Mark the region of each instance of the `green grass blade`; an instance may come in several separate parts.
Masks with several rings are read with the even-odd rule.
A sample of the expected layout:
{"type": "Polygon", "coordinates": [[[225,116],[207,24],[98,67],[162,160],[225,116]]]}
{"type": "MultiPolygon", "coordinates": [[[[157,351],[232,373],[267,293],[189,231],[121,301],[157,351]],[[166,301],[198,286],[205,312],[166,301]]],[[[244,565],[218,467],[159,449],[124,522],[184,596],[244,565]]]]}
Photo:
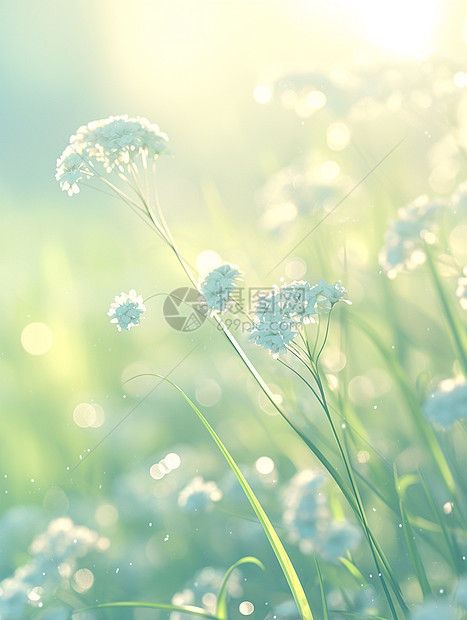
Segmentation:
{"type": "Polygon", "coordinates": [[[452,565],[456,571],[463,572],[464,568],[463,563],[461,560],[461,554],[456,541],[451,532],[449,532],[444,519],[445,515],[442,514],[422,472],[420,470],[419,473],[420,479],[430,506],[436,519],[440,526],[449,554],[452,565]]]}
{"type": "Polygon", "coordinates": [[[220,620],[217,616],[210,614],[203,609],[192,606],[187,607],[168,604],[130,601],[121,601],[123,602],[103,603],[98,605],[86,607],[75,611],[73,611],[73,615],[79,614],[88,611],[103,608],[121,608],[125,607],[136,608],[142,608],[157,609],[166,611],[170,611],[189,614],[213,620],[220,620]]]}
{"type": "Polygon", "coordinates": [[[340,556],[339,560],[347,569],[349,572],[355,579],[360,586],[364,584],[367,585],[367,581],[363,575],[353,562],[346,558],[340,556]]]}
{"type": "Polygon", "coordinates": [[[265,512],[248,483],[239,469],[236,463],[223,443],[202,413],[183,391],[174,383],[165,377],[155,373],[145,373],[145,376],[151,376],[158,377],[174,387],[183,397],[191,407],[203,424],[217,445],[239,482],[247,498],[256,514],[265,533],[276,556],[288,583],[298,609],[303,620],[313,620],[313,616],[308,602],[302,586],[294,567],[283,545],[265,512]]]}
{"type": "Polygon", "coordinates": [[[253,556],[246,556],[237,561],[229,568],[225,574],[220,588],[217,597],[216,616],[223,620],[227,620],[228,616],[227,605],[227,586],[228,580],[233,571],[239,566],[246,563],[254,564],[258,566],[264,571],[264,566],[260,560],[253,556]]]}
{"type": "Polygon", "coordinates": [[[407,380],[406,373],[395,357],[387,354],[388,348],[382,341],[376,331],[362,320],[353,318],[352,319],[355,323],[367,336],[373,343],[381,355],[382,360],[384,360],[390,372],[395,379],[413,417],[421,436],[430,451],[432,456],[435,461],[449,491],[455,496],[456,492],[456,487],[453,476],[443,452],[432,429],[424,417],[417,398],[407,380]]]}
{"type": "Polygon", "coordinates": [[[394,473],[396,489],[399,495],[401,516],[403,529],[409,553],[414,571],[417,577],[424,596],[424,597],[429,596],[432,594],[421,557],[416,544],[415,543],[415,538],[408,514],[405,508],[404,495],[401,486],[400,479],[395,468],[394,473]]]}
{"type": "Polygon", "coordinates": [[[322,576],[318,561],[315,555],[314,559],[317,572],[320,590],[321,596],[322,605],[323,613],[323,620],[329,620],[329,616],[327,604],[324,587],[322,576]]]}
{"type": "Polygon", "coordinates": [[[439,298],[442,309],[450,331],[453,347],[457,354],[458,360],[465,376],[467,376],[467,355],[465,347],[466,341],[465,332],[452,308],[450,300],[446,294],[434,260],[429,245],[425,243],[425,254],[427,258],[427,264],[431,277],[439,298]]]}
{"type": "Polygon", "coordinates": [[[366,614],[362,615],[361,612],[356,612],[341,610],[331,610],[333,614],[341,615],[345,617],[356,618],[359,620],[389,620],[377,615],[370,614],[366,614]]]}

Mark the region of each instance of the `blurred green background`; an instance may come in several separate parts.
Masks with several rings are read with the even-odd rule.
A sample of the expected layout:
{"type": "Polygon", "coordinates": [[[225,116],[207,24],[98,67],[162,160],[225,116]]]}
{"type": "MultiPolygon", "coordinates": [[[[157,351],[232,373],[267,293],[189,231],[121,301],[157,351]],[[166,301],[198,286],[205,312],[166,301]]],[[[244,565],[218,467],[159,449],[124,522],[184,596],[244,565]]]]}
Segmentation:
{"type": "MultiPolygon", "coordinates": [[[[162,297],[151,300],[141,328],[119,334],[105,315],[114,296],[133,287],[144,297],[186,285],[182,271],[161,242],[119,200],[86,188],[70,199],[55,180],[55,162],[79,125],[115,114],[145,115],[169,135],[172,154],[158,161],[158,186],[163,210],[184,255],[192,265],[203,250],[212,250],[244,269],[247,286],[269,286],[297,273],[313,282],[342,280],[354,305],[337,309],[327,365],[345,386],[370,372],[370,383],[355,381],[348,413],[366,427],[375,447],[408,471],[422,460],[413,424],[397,402],[398,396],[380,356],[360,332],[348,327],[344,314],[355,314],[370,322],[395,350],[412,384],[452,375],[453,352],[424,268],[390,282],[381,275],[377,259],[389,221],[400,207],[425,192],[447,195],[465,176],[465,154],[450,151],[445,135],[465,140],[463,95],[448,109],[438,103],[416,112],[408,100],[382,114],[345,120],[352,136],[346,148],[330,148],[328,127],[343,118],[326,107],[312,115],[298,115],[284,97],[259,104],[255,89],[283,73],[305,70],[328,72],[348,69],[359,63],[377,65],[415,63],[429,50],[461,72],[467,70],[467,10],[463,1],[434,4],[434,23],[424,22],[432,4],[420,5],[410,22],[414,36],[398,30],[404,12],[401,2],[390,5],[399,16],[395,24],[382,20],[380,34],[368,3],[333,1],[215,0],[35,2],[21,0],[0,6],[0,167],[2,319],[0,325],[0,510],[24,504],[38,504],[50,515],[66,512],[111,535],[114,557],[124,556],[129,532],[139,532],[136,517],[118,530],[95,516],[96,505],[109,503],[125,475],[144,470],[171,451],[183,455],[180,470],[173,474],[188,482],[197,472],[219,482],[227,468],[190,410],[164,385],[140,403],[156,381],[141,378],[124,387],[121,380],[140,372],[167,373],[200,404],[239,462],[251,467],[264,454],[275,460],[279,482],[287,480],[298,469],[317,465],[280,419],[269,411],[240,361],[213,327],[207,324],[192,334],[175,333],[163,320],[162,297]],[[265,226],[261,189],[276,172],[307,156],[315,167],[332,160],[340,166],[342,197],[402,139],[394,153],[271,274],[271,270],[325,214],[320,205],[304,206],[292,221],[270,229],[265,226]],[[43,355],[31,355],[22,345],[22,330],[36,321],[48,327],[53,340],[43,355]],[[96,403],[103,409],[103,423],[95,428],[80,428],[72,415],[79,403],[96,403]],[[438,185],[432,174],[446,160],[453,163],[438,185]],[[395,30],[388,43],[381,33],[391,27],[395,30]],[[115,429],[111,429],[137,404],[135,411],[115,429]],[[94,452],[68,476],[90,449],[94,452]]],[[[154,535],[152,555],[146,540],[140,544],[158,581],[151,591],[165,601],[199,568],[212,561],[212,550],[223,546],[225,566],[237,560],[244,522],[220,511],[203,523],[170,513],[154,535]],[[164,546],[160,540],[171,525],[176,543],[164,546]]],[[[246,344],[249,353],[306,429],[322,425],[321,413],[304,389],[262,351],[246,344]]],[[[129,568],[122,583],[112,569],[99,585],[110,600],[121,587],[128,599],[150,589],[132,582],[129,568]]],[[[447,222],[445,240],[465,265],[464,226],[453,236],[447,222]]],[[[30,523],[3,576],[18,564],[36,528],[30,523]]],[[[455,291],[454,272],[447,272],[447,288],[455,291]]],[[[427,74],[424,82],[434,84],[436,76],[427,74]]]]}

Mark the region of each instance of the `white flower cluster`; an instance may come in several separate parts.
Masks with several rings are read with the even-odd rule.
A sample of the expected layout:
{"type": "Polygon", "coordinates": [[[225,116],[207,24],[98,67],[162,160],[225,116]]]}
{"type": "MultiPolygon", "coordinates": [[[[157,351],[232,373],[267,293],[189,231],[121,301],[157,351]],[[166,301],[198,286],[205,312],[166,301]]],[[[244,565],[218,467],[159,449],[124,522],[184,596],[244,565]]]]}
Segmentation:
{"type": "Polygon", "coordinates": [[[404,208],[399,209],[397,219],[385,235],[385,245],[379,255],[379,263],[387,273],[389,278],[394,279],[398,273],[406,269],[411,270],[424,263],[426,258],[423,247],[425,242],[431,244],[436,240],[435,232],[436,228],[435,217],[446,205],[440,201],[431,202],[427,195],[422,195],[404,208]]]}
{"type": "MultiPolygon", "coordinates": [[[[71,519],[63,517],[51,521],[46,532],[42,533],[34,540],[29,549],[33,557],[30,562],[17,569],[12,577],[7,578],[0,582],[0,620],[23,617],[27,606],[40,608],[44,607],[44,601],[52,600],[56,590],[62,583],[73,576],[77,560],[93,549],[104,550],[109,546],[108,539],[100,538],[97,533],[83,526],[76,526],[71,519]]],[[[58,617],[65,612],[61,609],[53,611],[58,617]]]]}
{"type": "Polygon", "coordinates": [[[212,509],[213,503],[222,499],[222,492],[214,481],[205,482],[201,476],[196,476],[180,493],[178,497],[178,504],[185,512],[201,512],[212,509]]]}
{"type": "Polygon", "coordinates": [[[95,164],[102,164],[106,172],[111,172],[115,169],[120,172],[124,172],[124,166],[134,162],[138,156],[143,155],[150,159],[155,159],[163,152],[167,150],[168,137],[160,131],[158,126],[141,117],[129,117],[127,114],[91,122],[80,127],[70,139],[70,143],[57,161],[56,179],[60,182],[61,188],[71,196],[79,192],[78,181],[95,175],[95,164]]]}
{"type": "Polygon", "coordinates": [[[436,391],[432,393],[426,402],[423,409],[425,416],[430,423],[446,428],[452,426],[456,420],[467,418],[467,380],[459,378],[457,379],[448,379],[441,382],[436,391]]]}
{"type": "Polygon", "coordinates": [[[350,300],[342,299],[347,290],[337,281],[331,286],[322,279],[319,284],[313,285],[304,281],[295,281],[289,284],[284,284],[280,287],[273,287],[269,294],[259,299],[253,326],[250,330],[250,339],[263,348],[269,351],[275,356],[285,353],[289,345],[298,334],[298,330],[302,324],[314,321],[313,316],[318,314],[320,310],[328,310],[340,301],[350,304],[350,300]]]}
{"type": "Polygon", "coordinates": [[[296,542],[303,553],[315,553],[327,561],[335,562],[349,550],[354,550],[361,538],[360,529],[347,521],[334,520],[330,509],[327,497],[322,488],[325,478],[321,471],[303,470],[294,476],[285,490],[283,498],[284,503],[283,520],[288,531],[292,542],[296,542]]]}

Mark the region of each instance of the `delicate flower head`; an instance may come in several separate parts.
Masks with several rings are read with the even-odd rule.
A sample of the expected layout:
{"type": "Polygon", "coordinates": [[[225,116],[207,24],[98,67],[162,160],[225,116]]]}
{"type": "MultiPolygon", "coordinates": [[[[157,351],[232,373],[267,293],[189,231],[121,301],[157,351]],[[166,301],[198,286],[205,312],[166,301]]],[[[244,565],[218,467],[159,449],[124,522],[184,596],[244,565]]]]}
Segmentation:
{"type": "Polygon", "coordinates": [[[237,266],[226,263],[208,272],[201,284],[201,290],[209,309],[225,312],[229,303],[233,301],[232,292],[237,288],[237,281],[242,274],[237,266]]]}
{"type": "Polygon", "coordinates": [[[201,476],[196,476],[180,493],[178,499],[178,503],[181,508],[188,512],[196,512],[210,510],[213,506],[213,502],[218,502],[222,497],[222,492],[218,487],[216,483],[212,481],[205,482],[201,476]]]}
{"type": "Polygon", "coordinates": [[[344,288],[338,280],[333,285],[329,285],[322,279],[319,284],[315,288],[317,295],[324,298],[324,300],[318,300],[323,306],[323,303],[329,305],[330,307],[334,306],[337,302],[342,301],[348,304],[352,302],[346,299],[342,299],[344,294],[348,291],[344,288]]]}
{"type": "Polygon", "coordinates": [[[459,277],[457,283],[456,295],[462,308],[467,311],[467,265],[463,271],[465,277],[459,277]]]}
{"type": "Polygon", "coordinates": [[[379,255],[379,262],[390,278],[395,278],[397,274],[405,269],[412,270],[425,261],[425,253],[423,247],[424,242],[432,243],[436,240],[435,233],[436,227],[435,216],[446,206],[442,201],[430,202],[427,195],[422,195],[413,202],[398,211],[398,219],[394,222],[385,236],[386,243],[379,255]]]}
{"type": "Polygon", "coordinates": [[[162,152],[167,151],[168,136],[160,131],[158,126],[141,117],[130,117],[126,115],[111,116],[106,119],[91,122],[84,126],[79,127],[75,134],[71,137],[69,145],[58,160],[56,177],[62,189],[68,191],[69,196],[80,191],[77,183],[85,174],[92,176],[92,170],[97,162],[102,164],[107,172],[111,172],[115,168],[123,172],[123,166],[133,163],[139,155],[155,160],[162,152]]]}
{"type": "Polygon", "coordinates": [[[143,300],[141,296],[137,296],[135,290],[131,289],[128,294],[122,292],[120,296],[115,296],[115,302],[112,303],[109,311],[107,314],[112,317],[110,323],[116,323],[119,332],[123,329],[128,330],[132,327],[136,326],[140,323],[140,319],[146,308],[143,303],[143,300]]]}
{"type": "Polygon", "coordinates": [[[251,330],[250,339],[258,345],[269,351],[275,356],[279,355],[286,352],[288,346],[299,333],[293,327],[293,322],[285,320],[280,314],[275,317],[270,317],[270,320],[262,320],[256,323],[249,331],[251,330]]]}
{"type": "Polygon", "coordinates": [[[444,428],[452,426],[456,420],[459,420],[467,417],[467,381],[464,379],[449,379],[441,382],[437,390],[430,395],[423,408],[424,413],[429,422],[436,424],[444,428]]]}
{"type": "Polygon", "coordinates": [[[80,192],[78,182],[84,178],[89,178],[92,174],[87,165],[82,155],[70,144],[57,161],[57,165],[56,180],[60,182],[61,189],[67,192],[69,196],[80,192]]]}
{"type": "Polygon", "coordinates": [[[260,346],[269,351],[275,356],[285,353],[288,346],[298,334],[299,327],[306,322],[315,322],[313,316],[318,314],[318,310],[326,304],[328,309],[340,300],[346,291],[337,281],[333,286],[326,284],[323,280],[317,285],[312,285],[305,281],[295,281],[289,284],[284,284],[280,287],[273,287],[268,295],[259,298],[254,319],[254,324],[250,331],[250,339],[260,346]]]}

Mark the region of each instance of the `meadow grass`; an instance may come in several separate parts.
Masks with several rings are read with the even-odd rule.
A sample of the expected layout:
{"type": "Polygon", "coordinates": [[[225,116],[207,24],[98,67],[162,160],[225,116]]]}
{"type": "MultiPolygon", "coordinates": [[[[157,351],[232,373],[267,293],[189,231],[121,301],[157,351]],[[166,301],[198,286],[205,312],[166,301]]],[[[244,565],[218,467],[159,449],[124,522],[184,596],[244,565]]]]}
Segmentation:
{"type": "MultiPolygon", "coordinates": [[[[182,334],[148,326],[161,291],[142,297],[131,291],[118,296],[109,313],[125,336],[125,358],[144,358],[143,371],[129,365],[122,383],[115,382],[122,372],[111,355],[100,355],[108,364],[96,380],[122,390],[134,376],[129,396],[144,412],[144,433],[138,425],[119,437],[120,452],[128,441],[154,461],[151,467],[129,467],[114,450],[102,452],[131,413],[119,405],[121,420],[108,428],[49,493],[44,512],[31,524],[23,513],[26,529],[47,532],[31,546],[32,557],[12,550],[5,562],[5,575],[14,575],[1,582],[0,618],[33,617],[43,599],[42,618],[119,618],[120,611],[146,609],[224,619],[249,615],[241,605],[253,600],[256,618],[336,619],[342,617],[393,619],[463,618],[467,610],[465,568],[467,550],[465,470],[467,339],[453,275],[444,276],[436,225],[444,210],[455,212],[458,227],[466,217],[453,190],[439,208],[409,196],[391,212],[393,226],[384,243],[381,232],[389,226],[389,206],[365,215],[367,228],[352,221],[355,205],[343,203],[335,211],[319,212],[315,222],[303,231],[301,221],[291,225],[298,243],[314,230],[313,245],[294,246],[293,255],[310,264],[308,289],[302,276],[287,278],[296,281],[292,303],[283,297],[291,284],[271,289],[271,273],[262,273],[266,282],[250,281],[257,253],[238,268],[222,261],[199,277],[173,234],[157,195],[154,159],[165,150],[166,137],[146,122],[119,117],[76,132],[79,139],[59,162],[57,177],[71,196],[91,181],[101,181],[159,237],[158,261],[168,252],[174,260],[169,274],[177,288],[187,283],[208,303],[201,313],[205,324],[193,333],[182,334]],[[157,463],[152,442],[159,450],[180,452],[194,473],[215,479],[191,492],[168,454],[157,463]],[[227,394],[212,423],[188,392],[214,408],[217,401],[203,395],[195,377],[200,370],[227,394]],[[170,392],[139,381],[158,376],[184,398],[215,442],[206,444],[170,392]],[[259,285],[270,305],[249,312],[232,299],[235,290],[259,285]],[[266,536],[258,536],[257,524],[211,452],[215,443],[236,478],[266,536]],[[107,581],[105,567],[110,561],[116,574],[138,546],[145,557],[138,570],[124,569],[122,583],[107,581]],[[199,592],[200,572],[185,589],[180,578],[215,564],[223,566],[222,576],[199,592]],[[71,525],[63,520],[65,513],[86,524],[82,553],[69,556],[71,525]],[[107,135],[96,138],[93,133],[119,122],[118,139],[132,122],[133,150],[107,135]],[[248,573],[247,595],[229,584],[237,568],[245,572],[249,563],[264,567],[264,574],[248,573]],[[342,280],[354,305],[343,305],[344,288],[327,285],[322,278],[342,280]],[[47,573],[59,552],[64,554],[60,576],[47,573]],[[249,331],[234,333],[235,323],[239,306],[249,331]],[[190,537],[190,545],[162,535],[168,529],[190,537]],[[100,529],[118,550],[117,555],[96,540],[100,529]],[[265,453],[274,455],[265,471],[257,459],[265,453]],[[54,530],[46,529],[49,515],[59,517],[54,530]],[[103,473],[112,469],[112,480],[103,484],[103,473]],[[72,589],[64,587],[61,579],[74,579],[72,589]],[[285,327],[270,327],[278,317],[285,327]],[[85,499],[88,485],[96,495],[85,499]],[[157,535],[148,532],[156,522],[157,535]],[[236,530],[234,543],[227,533],[236,530]]],[[[293,269],[287,255],[291,245],[277,233],[269,239],[274,274],[293,269]]],[[[385,205],[384,191],[371,186],[369,171],[366,201],[385,205]]],[[[232,217],[219,203],[213,208],[224,227],[232,217]]],[[[201,222],[200,238],[210,242],[201,222]]],[[[147,273],[137,281],[141,293],[147,273]]],[[[397,158],[397,148],[385,149],[397,158]]]]}

